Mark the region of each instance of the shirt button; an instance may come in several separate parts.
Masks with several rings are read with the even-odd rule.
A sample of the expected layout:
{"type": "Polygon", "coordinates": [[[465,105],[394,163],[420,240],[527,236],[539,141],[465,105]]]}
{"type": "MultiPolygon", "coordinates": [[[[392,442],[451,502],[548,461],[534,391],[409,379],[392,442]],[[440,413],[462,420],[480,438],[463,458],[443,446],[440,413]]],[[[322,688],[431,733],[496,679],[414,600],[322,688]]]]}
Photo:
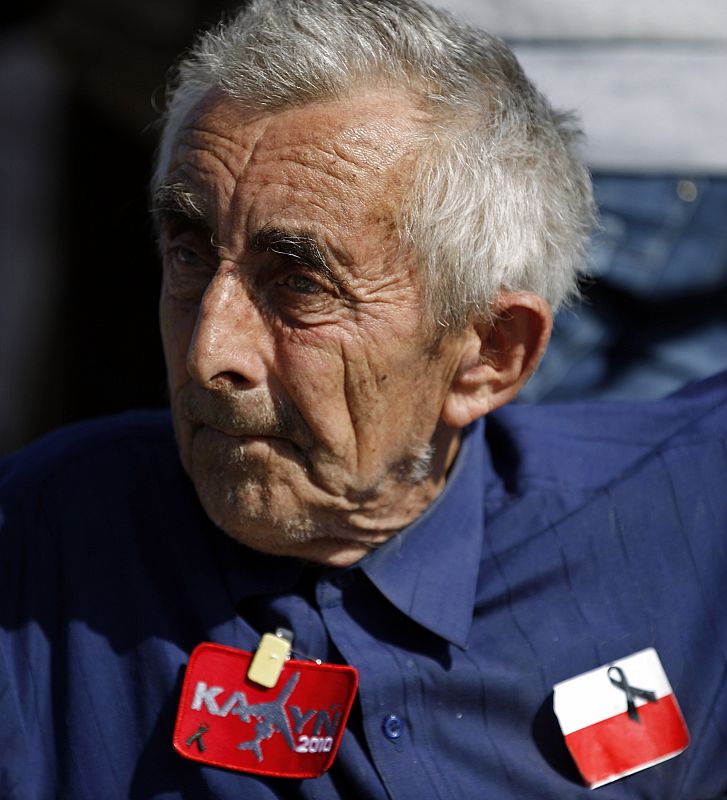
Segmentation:
{"type": "Polygon", "coordinates": [[[404,729],[404,723],[400,717],[391,713],[383,720],[383,731],[386,737],[391,740],[396,740],[401,737],[404,729]]]}

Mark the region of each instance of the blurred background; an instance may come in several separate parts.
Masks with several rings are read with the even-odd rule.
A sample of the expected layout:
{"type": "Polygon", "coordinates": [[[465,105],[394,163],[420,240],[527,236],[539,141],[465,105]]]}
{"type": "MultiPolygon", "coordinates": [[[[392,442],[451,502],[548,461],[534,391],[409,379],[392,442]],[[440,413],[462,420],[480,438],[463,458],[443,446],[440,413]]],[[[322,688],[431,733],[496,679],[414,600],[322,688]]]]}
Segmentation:
{"type": "MultiPolygon", "coordinates": [[[[147,186],[167,70],[196,32],[240,4],[208,0],[59,0],[6,4],[0,32],[0,445],[1,455],[66,422],[137,407],[165,405],[165,379],[156,318],[160,272],[147,212],[147,186]]],[[[584,303],[559,315],[553,346],[522,399],[531,402],[657,397],[691,380],[727,367],[727,17],[723,0],[612,0],[606,5],[576,0],[442,0],[437,3],[510,41],[531,78],[559,107],[580,109],[588,138],[584,153],[594,175],[602,222],[593,244],[594,279],[584,287],[584,303]]]]}
{"type": "Polygon", "coordinates": [[[587,138],[582,150],[592,173],[601,223],[590,248],[593,279],[583,286],[583,303],[558,315],[551,344],[538,371],[521,394],[520,401],[631,400],[658,398],[677,390],[686,383],[727,368],[727,32],[727,4],[722,0],[610,0],[598,3],[579,0],[441,0],[444,4],[509,41],[528,75],[557,108],[578,109],[587,138]]]}
{"type": "Polygon", "coordinates": [[[229,6],[216,0],[58,0],[6,4],[0,41],[0,345],[0,453],[8,451],[63,423],[131,408],[165,405],[165,377],[157,325],[157,301],[160,271],[147,211],[147,184],[157,136],[156,124],[168,69],[199,28],[216,21],[229,6]]]}

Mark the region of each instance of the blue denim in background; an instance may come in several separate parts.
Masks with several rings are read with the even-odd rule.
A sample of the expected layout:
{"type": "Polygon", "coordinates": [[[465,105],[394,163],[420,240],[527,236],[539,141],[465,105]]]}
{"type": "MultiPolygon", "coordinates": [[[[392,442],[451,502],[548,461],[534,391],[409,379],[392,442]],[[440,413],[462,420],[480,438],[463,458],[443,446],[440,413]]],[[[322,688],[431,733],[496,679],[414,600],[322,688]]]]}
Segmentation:
{"type": "Polygon", "coordinates": [[[593,278],[584,288],[584,302],[557,315],[552,341],[541,366],[519,397],[524,402],[558,402],[579,399],[653,399],[669,394],[689,382],[727,368],[727,177],[631,176],[604,173],[594,175],[594,189],[599,210],[601,230],[595,235],[592,248],[593,278]]]}

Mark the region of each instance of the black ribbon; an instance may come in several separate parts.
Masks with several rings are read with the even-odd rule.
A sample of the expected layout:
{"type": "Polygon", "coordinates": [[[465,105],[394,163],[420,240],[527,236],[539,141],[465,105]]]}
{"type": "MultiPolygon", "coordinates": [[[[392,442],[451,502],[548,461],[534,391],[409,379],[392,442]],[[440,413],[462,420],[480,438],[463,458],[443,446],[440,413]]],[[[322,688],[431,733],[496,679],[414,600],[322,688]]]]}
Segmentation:
{"type": "Polygon", "coordinates": [[[209,729],[209,727],[205,722],[199,726],[197,731],[189,737],[185,742],[187,747],[191,747],[196,742],[199,752],[201,753],[205,751],[205,746],[202,737],[209,729]]]}
{"type": "Polygon", "coordinates": [[[620,667],[610,666],[607,672],[610,682],[616,687],[625,693],[627,702],[627,714],[629,718],[636,723],[640,723],[638,711],[634,701],[637,697],[645,700],[648,702],[656,702],[657,698],[655,692],[634,687],[629,684],[623,671],[620,667]],[[612,673],[616,674],[617,678],[613,677],[612,673]]]}

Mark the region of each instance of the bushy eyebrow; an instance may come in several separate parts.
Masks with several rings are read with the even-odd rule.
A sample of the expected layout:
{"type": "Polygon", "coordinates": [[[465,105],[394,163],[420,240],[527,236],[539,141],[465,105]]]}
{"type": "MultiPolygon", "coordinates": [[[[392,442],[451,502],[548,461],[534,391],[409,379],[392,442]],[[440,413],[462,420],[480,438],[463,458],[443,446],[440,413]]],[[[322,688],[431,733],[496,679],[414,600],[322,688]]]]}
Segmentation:
{"type": "MultiPolygon", "coordinates": [[[[270,226],[257,231],[250,238],[250,248],[255,251],[279,253],[300,262],[319,275],[340,291],[345,291],[346,281],[336,274],[331,267],[315,234],[308,232],[293,232],[270,226]]],[[[151,200],[151,212],[158,232],[163,223],[181,219],[208,228],[208,204],[206,198],[193,190],[180,181],[161,185],[153,192],[151,200]]]]}
{"type": "Polygon", "coordinates": [[[150,210],[157,228],[167,220],[182,218],[193,223],[207,225],[208,217],[208,206],[205,198],[192,190],[183,183],[175,182],[159,186],[152,194],[150,210]]]}
{"type": "Polygon", "coordinates": [[[272,227],[265,227],[251,236],[250,245],[252,249],[261,252],[266,251],[285,255],[304,264],[337,288],[343,290],[346,283],[333,271],[315,235],[307,232],[291,232],[272,227]]]}

